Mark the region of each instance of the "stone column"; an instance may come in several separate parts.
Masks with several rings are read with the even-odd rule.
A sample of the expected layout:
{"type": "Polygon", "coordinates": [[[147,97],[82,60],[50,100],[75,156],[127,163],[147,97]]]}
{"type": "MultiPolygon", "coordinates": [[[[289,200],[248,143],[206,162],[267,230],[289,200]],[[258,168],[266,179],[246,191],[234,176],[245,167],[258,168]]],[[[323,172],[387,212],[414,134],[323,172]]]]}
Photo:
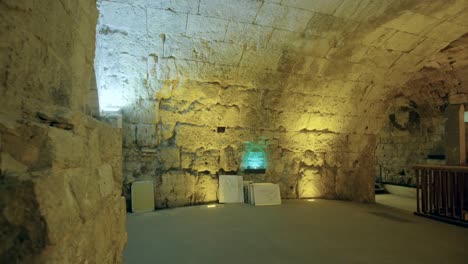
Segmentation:
{"type": "Polygon", "coordinates": [[[458,165],[467,163],[466,162],[465,131],[464,115],[465,109],[463,104],[459,104],[455,105],[449,105],[446,111],[447,120],[445,124],[445,153],[447,165],[458,165]]]}

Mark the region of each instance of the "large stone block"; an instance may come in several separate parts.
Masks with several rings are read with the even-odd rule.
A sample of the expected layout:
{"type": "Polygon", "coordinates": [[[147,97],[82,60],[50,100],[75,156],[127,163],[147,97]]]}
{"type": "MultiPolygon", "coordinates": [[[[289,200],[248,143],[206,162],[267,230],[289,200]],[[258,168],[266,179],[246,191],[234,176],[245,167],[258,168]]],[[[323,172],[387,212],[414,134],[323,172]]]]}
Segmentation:
{"type": "Polygon", "coordinates": [[[189,13],[194,14],[198,13],[199,0],[138,0],[140,1],[144,1],[146,6],[150,8],[152,8],[170,10],[174,12],[181,13],[189,13]]]}
{"type": "Polygon", "coordinates": [[[192,169],[198,172],[208,172],[211,174],[216,174],[219,170],[219,164],[220,154],[219,150],[209,150],[207,151],[200,151],[196,153],[196,156],[194,161],[192,165],[192,169]]]}
{"type": "Polygon", "coordinates": [[[205,16],[212,17],[216,17],[229,20],[242,22],[249,23],[253,22],[262,3],[257,1],[245,0],[239,0],[234,2],[229,0],[201,0],[199,10],[200,14],[205,16]]]}
{"type": "Polygon", "coordinates": [[[358,1],[344,1],[337,9],[333,14],[334,16],[341,17],[353,20],[360,21],[369,21],[373,19],[379,18],[384,12],[386,12],[388,7],[392,5],[392,2],[383,1],[363,0],[358,1]]]}
{"type": "Polygon", "coordinates": [[[297,32],[293,32],[285,30],[278,29],[274,29],[271,36],[267,46],[269,47],[267,48],[278,49],[285,49],[290,48],[290,46],[296,42],[301,41],[303,40],[303,36],[301,36],[301,34],[297,32]]]}
{"type": "Polygon", "coordinates": [[[200,175],[196,176],[198,177],[195,187],[193,198],[193,203],[195,204],[215,202],[218,200],[217,194],[218,188],[218,182],[217,178],[216,178],[211,175],[200,175]]]}
{"type": "Polygon", "coordinates": [[[451,41],[455,39],[457,39],[463,35],[468,31],[468,26],[464,26],[448,22],[442,22],[442,23],[433,28],[428,34],[428,37],[439,40],[446,41],[451,41]]]}
{"type": "MultiPolygon", "coordinates": [[[[93,219],[95,215],[100,208],[96,206],[95,202],[101,200],[101,196],[98,183],[99,179],[97,168],[92,171],[88,169],[84,168],[77,168],[73,169],[69,169],[62,171],[64,179],[69,182],[70,190],[74,197],[79,208],[80,219],[87,220],[93,219]]],[[[114,185],[114,192],[119,190],[119,185],[114,185]]]]}
{"type": "Polygon", "coordinates": [[[156,125],[150,124],[138,124],[137,126],[137,130],[136,135],[137,145],[143,147],[150,147],[157,146],[158,144],[158,140],[156,130],[156,125]]]}
{"type": "Polygon", "coordinates": [[[388,49],[395,50],[395,51],[408,52],[412,50],[418,43],[421,39],[419,36],[403,32],[397,31],[395,34],[388,38],[384,44],[384,47],[388,49]]]}
{"type": "Polygon", "coordinates": [[[209,62],[220,64],[231,65],[235,65],[235,66],[239,65],[243,52],[243,47],[237,44],[233,44],[221,42],[212,42],[211,47],[211,51],[210,55],[209,62]]]}
{"type": "Polygon", "coordinates": [[[256,25],[248,23],[244,23],[240,22],[230,21],[226,32],[225,41],[231,41],[235,43],[251,45],[254,46],[265,47],[274,29],[273,28],[256,25]]]}
{"type": "Polygon", "coordinates": [[[137,126],[133,124],[125,123],[124,122],[122,130],[123,138],[123,146],[128,147],[132,146],[136,144],[136,132],[137,126]]]}
{"type": "Polygon", "coordinates": [[[181,165],[181,158],[180,149],[176,147],[162,147],[157,150],[155,154],[156,154],[157,159],[161,165],[161,169],[167,170],[172,169],[179,169],[181,165]]]}
{"type": "Polygon", "coordinates": [[[187,35],[200,38],[211,40],[222,40],[224,39],[228,21],[226,20],[208,17],[197,15],[189,15],[187,25],[187,35]]]}
{"type": "Polygon", "coordinates": [[[148,33],[153,35],[166,34],[182,34],[186,32],[187,18],[187,14],[179,13],[174,12],[169,10],[161,10],[157,9],[147,8],[148,33]]]}
{"type": "Polygon", "coordinates": [[[241,158],[239,154],[239,150],[237,150],[231,147],[226,147],[228,148],[223,149],[220,151],[220,155],[219,168],[225,171],[236,171],[239,169],[240,165],[241,158]]]}
{"type": "Polygon", "coordinates": [[[373,167],[360,167],[353,169],[338,169],[336,172],[336,195],[335,197],[339,199],[359,201],[360,202],[375,202],[374,188],[374,181],[375,177],[373,174],[374,170],[373,167]]]}
{"type": "Polygon", "coordinates": [[[64,177],[60,171],[53,172],[50,172],[45,175],[41,175],[41,177],[34,181],[34,191],[37,196],[37,202],[40,206],[40,211],[43,216],[47,226],[47,239],[50,244],[55,245],[62,242],[65,234],[74,229],[81,224],[80,212],[78,204],[69,184],[69,179],[64,177]]]}
{"type": "Polygon", "coordinates": [[[318,0],[314,1],[304,0],[284,0],[280,3],[283,5],[289,6],[297,8],[304,9],[316,12],[325,14],[332,15],[336,10],[343,2],[343,0],[318,0]]]}
{"type": "Polygon", "coordinates": [[[166,40],[164,47],[164,57],[173,57],[177,59],[186,59],[198,61],[208,61],[210,56],[211,48],[211,44],[208,40],[193,38],[179,36],[169,35],[166,40]]]}
{"type": "Polygon", "coordinates": [[[2,236],[0,251],[0,261],[7,263],[12,263],[20,261],[33,262],[38,254],[43,251],[47,244],[47,227],[39,209],[34,194],[34,188],[31,181],[21,181],[5,174],[0,185],[1,190],[0,195],[0,220],[2,236]]]}
{"type": "Polygon", "coordinates": [[[196,181],[195,176],[182,171],[171,171],[163,173],[158,180],[155,186],[155,200],[156,208],[164,208],[171,207],[184,206],[191,205],[192,201],[194,188],[196,181]]]}
{"type": "Polygon", "coordinates": [[[303,32],[305,29],[309,20],[312,16],[312,12],[294,8],[284,6],[272,3],[264,3],[261,8],[256,18],[255,23],[260,25],[283,29],[288,31],[303,32]]]}
{"type": "Polygon", "coordinates": [[[141,7],[127,4],[107,1],[101,1],[99,7],[101,15],[100,20],[100,24],[109,26],[109,27],[117,29],[121,29],[125,31],[135,31],[139,32],[146,33],[146,14],[145,10],[141,7]]]}
{"type": "Polygon", "coordinates": [[[218,149],[219,144],[219,135],[214,132],[212,128],[206,127],[202,127],[187,125],[179,125],[176,129],[177,136],[176,137],[176,145],[180,146],[189,150],[196,150],[202,148],[218,149]]]}
{"type": "MultiPolygon", "coordinates": [[[[103,160],[108,161],[112,169],[117,168],[122,156],[120,132],[84,115],[88,100],[93,70],[97,16],[96,1],[43,1],[39,4],[28,1],[2,1],[2,20],[0,24],[3,29],[1,64],[6,73],[1,76],[0,153],[1,175],[0,190],[0,263],[121,263],[125,236],[125,213],[119,197],[102,199],[95,179],[97,168],[103,160]],[[10,120],[6,121],[2,115],[8,116],[10,120]],[[24,12],[29,14],[25,17],[21,16],[24,12]]],[[[109,1],[100,1],[100,7],[109,12],[100,19],[111,24],[107,29],[123,33],[143,29],[146,34],[144,9],[109,1]],[[127,16],[121,15],[124,9],[131,13],[127,16]],[[121,20],[111,22],[116,16],[121,20]]],[[[112,189],[113,193],[121,193],[120,180],[112,189]]],[[[112,175],[110,179],[114,181],[116,177],[112,175]]]]}
{"type": "Polygon", "coordinates": [[[324,153],[316,153],[312,151],[308,150],[307,151],[303,153],[301,162],[302,161],[306,166],[319,167],[320,167],[324,165],[324,153]]]}
{"type": "MultiPolygon", "coordinates": [[[[133,102],[133,104],[125,106],[122,110],[123,114],[123,120],[128,123],[146,123],[148,124],[153,123],[157,123],[158,119],[158,106],[159,102],[155,100],[148,99],[146,100],[140,100],[133,102]]],[[[156,95],[148,94],[142,94],[141,96],[145,98],[149,98],[156,97],[156,95]]]]}
{"type": "Polygon", "coordinates": [[[204,107],[215,104],[219,102],[219,94],[222,90],[220,86],[215,84],[210,83],[198,82],[185,82],[187,83],[182,83],[178,86],[173,88],[171,92],[172,96],[171,100],[168,102],[163,102],[166,104],[160,104],[167,110],[183,112],[196,111],[200,110],[204,107]]]}
{"type": "Polygon", "coordinates": [[[299,198],[333,198],[335,195],[335,179],[333,175],[329,175],[328,173],[324,173],[324,169],[303,168],[300,172],[301,176],[298,182],[298,190],[299,198]]]}
{"type": "Polygon", "coordinates": [[[2,160],[2,164],[3,168],[12,166],[13,167],[21,167],[26,166],[29,170],[33,170],[45,167],[51,166],[52,162],[52,153],[51,149],[46,147],[48,142],[47,127],[40,125],[27,124],[19,127],[16,123],[11,123],[11,125],[4,126],[0,126],[0,130],[2,143],[1,150],[2,148],[2,155],[9,156],[2,160]]]}
{"type": "Polygon", "coordinates": [[[115,160],[120,160],[122,157],[122,130],[115,128],[108,124],[102,123],[98,123],[96,128],[99,134],[99,147],[101,159],[105,162],[109,162],[115,160]]]}
{"type": "Polygon", "coordinates": [[[119,193],[118,191],[116,192],[119,189],[115,187],[113,172],[111,165],[107,164],[104,164],[97,168],[96,179],[96,183],[98,186],[100,191],[101,197],[105,199],[106,198],[111,195],[115,195],[119,193]]]}
{"type": "Polygon", "coordinates": [[[383,25],[385,27],[409,33],[415,34],[419,34],[427,31],[428,29],[433,27],[440,22],[439,20],[429,16],[427,16],[409,11],[404,11],[396,17],[383,25]]]}
{"type": "MultiPolygon", "coordinates": [[[[369,47],[369,48],[366,53],[366,55],[362,62],[367,62],[380,68],[388,68],[401,56],[401,52],[374,47],[369,47]]],[[[421,43],[411,52],[415,52],[416,54],[420,52],[421,51],[417,48],[422,45],[421,43]]],[[[427,50],[424,51],[427,52],[427,50]]]]}
{"type": "MultiPolygon", "coordinates": [[[[305,33],[306,38],[313,36],[318,36],[322,38],[331,39],[339,41],[342,41],[350,37],[352,33],[356,30],[359,24],[357,22],[350,20],[333,16],[321,14],[322,13],[314,13],[306,28],[305,33]]],[[[315,3],[313,1],[309,3],[315,3]]]]}
{"type": "Polygon", "coordinates": [[[250,50],[245,50],[240,65],[244,67],[257,68],[265,69],[270,70],[276,70],[281,56],[281,51],[275,51],[264,49],[248,49],[250,50]]]}
{"type": "Polygon", "coordinates": [[[84,163],[87,153],[86,155],[85,149],[86,145],[85,139],[79,136],[75,135],[71,132],[56,128],[50,128],[48,135],[51,148],[52,146],[54,166],[65,168],[76,167],[82,166],[84,163]]]}

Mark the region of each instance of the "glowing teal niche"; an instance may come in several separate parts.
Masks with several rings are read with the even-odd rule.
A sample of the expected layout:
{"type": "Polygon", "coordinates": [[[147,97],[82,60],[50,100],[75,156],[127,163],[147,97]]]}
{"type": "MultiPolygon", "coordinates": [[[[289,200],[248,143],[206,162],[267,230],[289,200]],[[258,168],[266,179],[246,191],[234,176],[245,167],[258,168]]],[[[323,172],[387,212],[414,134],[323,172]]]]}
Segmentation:
{"type": "Polygon", "coordinates": [[[244,171],[247,170],[266,170],[267,168],[267,159],[265,151],[263,145],[252,143],[254,142],[246,142],[245,145],[246,149],[243,155],[242,168],[244,171]]]}

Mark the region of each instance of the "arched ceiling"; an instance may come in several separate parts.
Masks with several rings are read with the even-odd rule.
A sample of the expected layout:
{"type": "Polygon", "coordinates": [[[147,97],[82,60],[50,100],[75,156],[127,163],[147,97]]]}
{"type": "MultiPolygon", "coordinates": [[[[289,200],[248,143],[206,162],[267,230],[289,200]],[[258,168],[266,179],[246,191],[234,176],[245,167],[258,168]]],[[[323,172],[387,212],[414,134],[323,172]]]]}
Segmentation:
{"type": "Polygon", "coordinates": [[[269,91],[272,102],[279,107],[303,106],[297,111],[307,111],[356,117],[362,114],[369,115],[370,110],[408,80],[409,76],[423,66],[428,58],[468,31],[468,1],[402,1],[361,0],[357,1],[337,0],[280,0],[272,1],[242,0],[238,1],[216,0],[153,1],[149,0],[130,1],[124,0],[107,1],[101,0],[100,5],[101,14],[98,37],[97,67],[98,83],[101,89],[101,107],[123,105],[165,90],[168,81],[218,83],[223,86],[237,86],[269,91]],[[317,103],[303,102],[304,94],[317,103]],[[109,103],[106,98],[112,98],[109,103]]]}
{"type": "Polygon", "coordinates": [[[464,103],[468,101],[465,95],[468,91],[468,33],[453,42],[441,51],[430,58],[421,70],[415,73],[401,91],[401,95],[408,97],[415,96],[419,97],[424,96],[429,96],[435,92],[428,93],[428,91],[437,91],[439,97],[445,97],[445,103],[464,103]],[[413,86],[413,90],[408,88],[413,86]]]}
{"type": "Polygon", "coordinates": [[[394,94],[387,102],[388,106],[387,112],[388,120],[378,135],[376,155],[380,176],[384,182],[391,182],[401,184],[415,184],[415,176],[412,167],[416,164],[424,164],[429,162],[427,158],[445,154],[446,122],[449,113],[447,109],[450,104],[465,104],[465,110],[468,102],[468,35],[464,35],[430,58],[423,68],[412,75],[408,82],[399,89],[395,89],[394,94]]]}

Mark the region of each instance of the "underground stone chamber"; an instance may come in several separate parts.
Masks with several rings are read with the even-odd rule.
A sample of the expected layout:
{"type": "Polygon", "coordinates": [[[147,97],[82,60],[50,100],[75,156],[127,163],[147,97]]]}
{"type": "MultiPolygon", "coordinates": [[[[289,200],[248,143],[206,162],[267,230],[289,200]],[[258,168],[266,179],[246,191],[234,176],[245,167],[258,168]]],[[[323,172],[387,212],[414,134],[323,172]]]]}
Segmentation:
{"type": "MultiPolygon", "coordinates": [[[[420,157],[428,154],[434,142],[440,141],[443,118],[439,111],[424,113],[410,102],[423,100],[414,81],[416,73],[438,59],[431,57],[465,32],[452,17],[453,25],[437,22],[449,14],[456,14],[459,10],[449,5],[427,4],[415,1],[397,4],[366,2],[366,10],[338,0],[322,5],[296,1],[284,1],[280,5],[268,2],[242,1],[243,8],[228,8],[230,1],[191,1],[156,3],[150,1],[135,3],[101,1],[99,6],[100,16],[97,32],[97,49],[95,62],[101,107],[119,108],[123,117],[124,157],[124,191],[128,200],[131,182],[143,180],[154,180],[157,207],[182,206],[216,201],[216,178],[219,173],[241,173],[245,142],[264,142],[269,166],[264,174],[245,175],[248,179],[280,183],[282,198],[322,198],[373,201],[373,182],[381,166],[387,181],[411,183],[411,176],[397,177],[401,174],[410,174],[410,164],[417,161],[414,152],[420,157]],[[416,143],[403,154],[391,149],[418,136],[417,132],[431,135],[425,146],[416,143]],[[399,135],[391,142],[384,140],[392,129],[409,134],[406,139],[399,135]],[[425,132],[421,131],[433,117],[441,120],[425,132]],[[387,143],[391,145],[389,152],[396,157],[388,157],[382,154],[387,143]],[[395,115],[409,119],[401,127],[395,115]],[[397,109],[398,99],[404,105],[397,109]]],[[[449,94],[458,94],[463,87],[433,87],[435,94],[438,89],[448,94],[436,104],[449,104],[449,94]]]]}
{"type": "Polygon", "coordinates": [[[0,261],[38,263],[119,263],[126,243],[125,216],[130,197],[130,185],[137,181],[153,181],[156,209],[216,202],[219,174],[241,174],[248,180],[279,183],[282,199],[318,198],[374,202],[374,180],[379,176],[388,182],[414,184],[411,165],[427,161],[427,156],[443,154],[445,110],[449,104],[466,104],[466,35],[468,28],[466,1],[388,1],[224,0],[144,0],[18,1],[0,1],[1,54],[0,95],[0,234],[0,261]],[[265,157],[265,170],[250,171],[242,165],[250,144],[260,146],[255,155],[265,157]]]}

